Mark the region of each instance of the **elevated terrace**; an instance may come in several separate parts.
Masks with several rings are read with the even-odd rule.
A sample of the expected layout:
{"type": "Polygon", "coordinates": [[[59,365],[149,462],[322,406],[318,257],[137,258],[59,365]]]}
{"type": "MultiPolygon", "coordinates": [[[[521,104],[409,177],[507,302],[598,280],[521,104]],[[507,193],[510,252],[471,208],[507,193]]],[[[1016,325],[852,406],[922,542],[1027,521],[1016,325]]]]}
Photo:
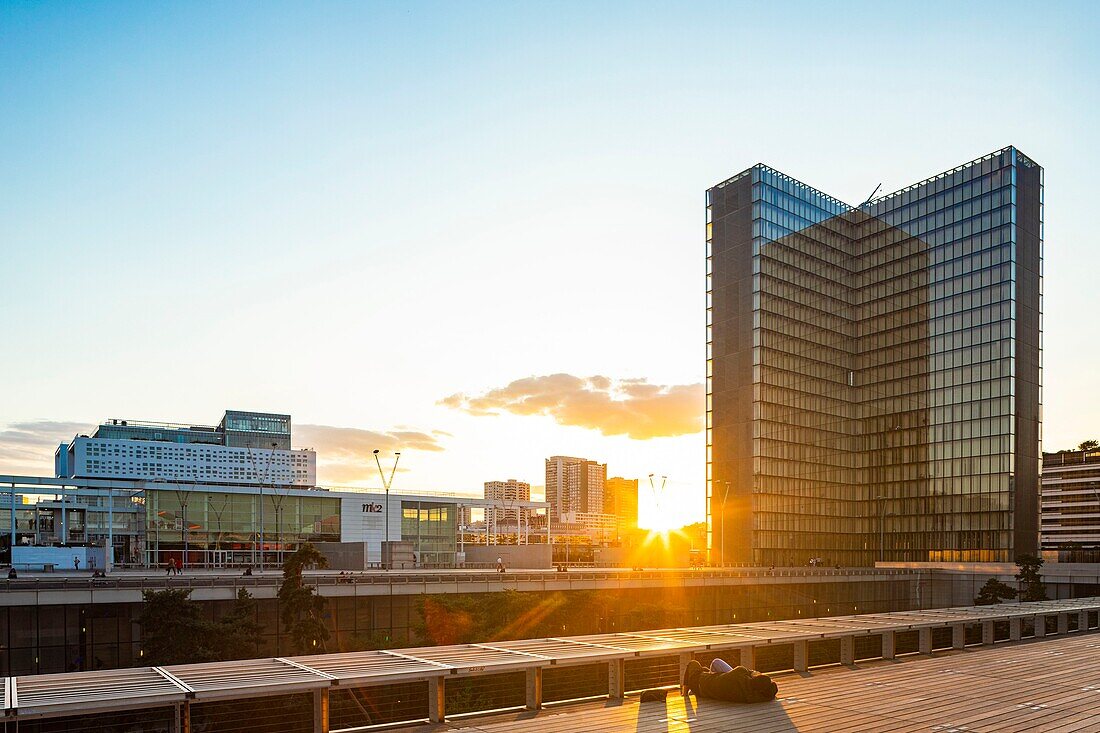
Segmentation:
{"type": "Polygon", "coordinates": [[[549,709],[498,714],[451,723],[402,728],[403,733],[424,733],[447,730],[456,733],[688,733],[751,731],[757,733],[954,733],[1042,731],[1048,733],[1094,733],[1100,730],[1097,702],[1100,674],[1094,662],[1099,645],[1095,636],[1074,636],[990,648],[981,647],[903,660],[862,662],[853,666],[815,669],[810,673],[777,675],[780,693],[776,702],[756,705],[735,705],[671,692],[664,702],[640,703],[637,696],[555,706],[549,709]]]}
{"type": "Polygon", "coordinates": [[[764,731],[1009,730],[1100,730],[1090,715],[1100,690],[1100,674],[1093,663],[1100,638],[1087,633],[1100,626],[1100,597],[985,607],[969,607],[473,644],[6,678],[4,688],[5,726],[15,723],[20,731],[145,731],[236,730],[325,733],[425,721],[440,729],[493,731],[746,730],[764,731]],[[624,702],[632,690],[674,685],[692,657],[704,662],[716,656],[769,671],[792,671],[780,679],[780,702],[754,706],[737,706],[671,696],[664,704],[624,702]],[[607,701],[569,711],[542,712],[550,703],[599,697],[607,701]],[[482,717],[455,723],[455,716],[502,708],[523,710],[508,717],[482,717]],[[905,654],[924,658],[911,664],[896,664],[905,654]],[[847,668],[820,673],[817,666],[847,668]]]}

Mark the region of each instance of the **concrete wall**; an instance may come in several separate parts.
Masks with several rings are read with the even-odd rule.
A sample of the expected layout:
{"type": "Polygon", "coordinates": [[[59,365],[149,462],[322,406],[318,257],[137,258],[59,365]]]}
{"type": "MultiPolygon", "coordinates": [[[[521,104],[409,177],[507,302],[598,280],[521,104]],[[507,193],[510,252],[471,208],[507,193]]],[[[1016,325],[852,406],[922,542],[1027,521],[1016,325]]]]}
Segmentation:
{"type": "Polygon", "coordinates": [[[56,571],[73,571],[77,569],[74,565],[74,557],[79,560],[79,570],[105,569],[106,548],[96,547],[64,547],[15,545],[13,563],[17,570],[41,570],[47,565],[52,565],[56,571]]]}
{"type": "MultiPolygon", "coordinates": [[[[972,605],[980,589],[988,579],[995,578],[1016,589],[1017,583],[1014,577],[1018,569],[1014,563],[949,563],[887,562],[876,564],[879,568],[902,569],[916,572],[915,593],[916,608],[927,608],[972,605]]],[[[1100,591],[1100,564],[1082,563],[1047,563],[1040,573],[1050,599],[1064,599],[1097,595],[1100,591]]]]}
{"type": "Polygon", "coordinates": [[[379,560],[368,556],[370,545],[364,542],[327,542],[315,543],[316,548],[328,559],[330,570],[355,570],[378,569],[387,562],[392,569],[416,569],[416,555],[413,542],[404,541],[392,541],[381,545],[381,556],[379,560]]]}
{"type": "Polygon", "coordinates": [[[491,545],[487,547],[482,545],[464,545],[466,567],[495,565],[497,558],[501,558],[509,569],[543,569],[552,567],[551,558],[551,546],[546,544],[531,544],[527,545],[491,545]]]}
{"type": "Polygon", "coordinates": [[[330,570],[365,570],[364,560],[366,547],[364,542],[316,542],[315,546],[328,560],[330,570]]]}
{"type": "Polygon", "coordinates": [[[662,540],[647,546],[638,548],[616,547],[593,547],[593,558],[595,567],[689,568],[691,561],[690,545],[670,536],[670,541],[667,547],[662,540]]]}

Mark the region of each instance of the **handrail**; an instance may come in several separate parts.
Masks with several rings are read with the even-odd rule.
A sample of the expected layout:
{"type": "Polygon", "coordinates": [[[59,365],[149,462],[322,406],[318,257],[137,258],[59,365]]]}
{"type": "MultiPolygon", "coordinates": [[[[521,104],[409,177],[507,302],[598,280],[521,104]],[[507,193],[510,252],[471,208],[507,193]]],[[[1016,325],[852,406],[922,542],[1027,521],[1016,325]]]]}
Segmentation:
{"type": "MultiPolygon", "coordinates": [[[[906,568],[748,568],[648,568],[641,571],[621,568],[575,570],[560,574],[552,570],[509,570],[502,574],[492,573],[493,567],[480,572],[456,569],[452,571],[427,573],[420,571],[350,571],[345,575],[339,575],[337,570],[324,573],[310,572],[305,577],[307,582],[319,586],[348,584],[457,582],[474,582],[506,579],[510,581],[534,581],[567,578],[582,580],[606,579],[627,580],[647,580],[673,578],[715,578],[857,577],[915,575],[919,570],[906,568]]],[[[174,588],[253,587],[279,586],[282,577],[275,574],[260,574],[249,576],[238,574],[214,574],[203,573],[178,576],[117,574],[99,578],[88,575],[0,579],[0,592],[27,590],[141,589],[146,590],[174,588]]]]}

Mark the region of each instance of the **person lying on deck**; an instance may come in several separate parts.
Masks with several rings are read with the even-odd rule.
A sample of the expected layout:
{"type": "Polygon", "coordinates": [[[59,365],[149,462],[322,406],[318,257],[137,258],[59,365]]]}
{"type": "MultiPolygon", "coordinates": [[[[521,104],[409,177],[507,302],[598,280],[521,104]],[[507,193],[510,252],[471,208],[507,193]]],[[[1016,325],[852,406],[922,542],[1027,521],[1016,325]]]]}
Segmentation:
{"type": "Polygon", "coordinates": [[[712,662],[709,671],[694,659],[687,665],[680,690],[684,696],[693,693],[698,697],[741,703],[767,702],[774,699],[778,690],[776,683],[765,674],[741,666],[733,667],[717,657],[712,662]]]}

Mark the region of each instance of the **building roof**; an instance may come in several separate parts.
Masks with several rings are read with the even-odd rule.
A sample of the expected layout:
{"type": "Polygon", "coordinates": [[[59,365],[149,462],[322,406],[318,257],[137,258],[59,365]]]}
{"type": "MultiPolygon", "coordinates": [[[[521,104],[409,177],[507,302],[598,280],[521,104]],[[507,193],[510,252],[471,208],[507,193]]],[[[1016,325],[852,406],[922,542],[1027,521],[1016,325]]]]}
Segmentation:
{"type": "MultiPolygon", "coordinates": [[[[174,490],[246,494],[254,494],[262,490],[270,494],[273,490],[281,495],[372,500],[385,499],[386,493],[376,490],[372,491],[347,487],[337,488],[316,487],[308,488],[294,488],[248,485],[234,485],[115,479],[63,478],[19,475],[0,475],[0,496],[4,493],[3,489],[14,485],[17,489],[40,488],[46,493],[67,493],[65,489],[110,489],[120,491],[140,492],[146,490],[174,490]]],[[[456,504],[469,507],[500,507],[502,501],[454,492],[390,492],[391,499],[456,504]]],[[[506,509],[517,508],[540,509],[549,507],[548,502],[512,500],[507,500],[506,509]]]]}

